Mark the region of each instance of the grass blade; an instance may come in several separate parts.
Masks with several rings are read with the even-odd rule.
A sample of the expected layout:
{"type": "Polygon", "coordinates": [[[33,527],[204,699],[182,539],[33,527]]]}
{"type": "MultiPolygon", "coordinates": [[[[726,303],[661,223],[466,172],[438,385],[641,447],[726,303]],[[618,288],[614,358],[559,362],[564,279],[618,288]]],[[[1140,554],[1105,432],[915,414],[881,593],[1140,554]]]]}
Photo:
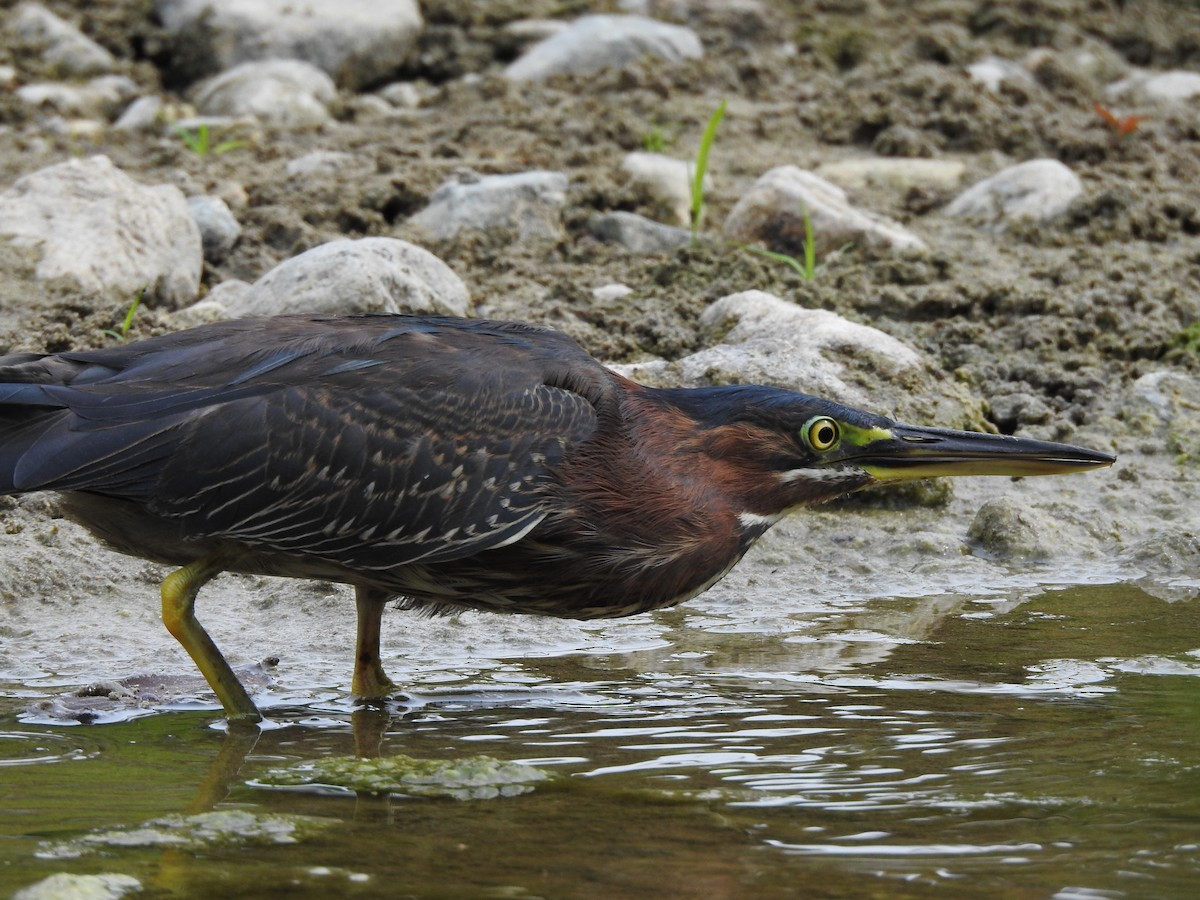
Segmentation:
{"type": "Polygon", "coordinates": [[[691,246],[696,247],[704,201],[704,191],[703,184],[707,169],[710,151],[715,140],[716,132],[725,114],[727,101],[723,100],[710,118],[704,131],[697,154],[691,185],[691,246]]]}

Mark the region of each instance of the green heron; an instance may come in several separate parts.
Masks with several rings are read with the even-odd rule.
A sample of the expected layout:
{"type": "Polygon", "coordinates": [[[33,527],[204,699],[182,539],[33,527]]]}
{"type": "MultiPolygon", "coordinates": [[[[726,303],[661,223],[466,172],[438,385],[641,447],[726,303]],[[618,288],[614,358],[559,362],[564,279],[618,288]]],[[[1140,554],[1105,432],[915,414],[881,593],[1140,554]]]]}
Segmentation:
{"type": "Polygon", "coordinates": [[[945,475],[1034,475],[1073,472],[1109,466],[1113,455],[1055,443],[908,425],[796,392],[761,385],[663,389],[641,386],[607,369],[561,332],[520,323],[388,315],[351,317],[290,316],[227,321],[102,350],[0,357],[0,493],[59,491],[65,513],[119,552],[179,567],[162,585],[163,622],[193,658],[231,718],[258,720],[260,713],[193,612],[198,589],[222,571],[330,580],[355,586],[358,622],[353,692],[367,699],[393,690],[379,658],[380,623],[386,602],[437,612],[466,608],[582,619],[625,616],[682,602],[717,582],[768,528],[791,510],[880,483],[945,475]]]}

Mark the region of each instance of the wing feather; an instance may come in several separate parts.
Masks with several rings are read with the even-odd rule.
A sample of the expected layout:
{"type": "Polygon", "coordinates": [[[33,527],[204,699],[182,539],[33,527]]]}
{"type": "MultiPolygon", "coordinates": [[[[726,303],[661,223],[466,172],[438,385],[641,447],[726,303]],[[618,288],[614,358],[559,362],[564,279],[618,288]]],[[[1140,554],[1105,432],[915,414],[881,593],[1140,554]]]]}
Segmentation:
{"type": "Polygon", "coordinates": [[[12,490],[55,489],[103,494],[141,503],[154,514],[175,520],[193,537],[223,537],[265,550],[308,556],[366,569],[460,558],[516,540],[546,515],[545,492],[565,454],[592,435],[613,390],[608,373],[568,338],[556,332],[516,324],[420,317],[383,316],[327,319],[296,317],[228,322],[105,351],[0,359],[0,490],[11,473],[12,490]]]}

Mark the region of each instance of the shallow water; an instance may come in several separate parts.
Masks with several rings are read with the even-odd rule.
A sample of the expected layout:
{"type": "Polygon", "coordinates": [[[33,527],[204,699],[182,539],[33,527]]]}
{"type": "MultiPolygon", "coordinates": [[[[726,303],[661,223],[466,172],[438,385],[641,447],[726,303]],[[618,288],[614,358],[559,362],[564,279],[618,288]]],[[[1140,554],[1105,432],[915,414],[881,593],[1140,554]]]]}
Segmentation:
{"type": "Polygon", "coordinates": [[[1025,589],[1019,601],[967,596],[872,600],[835,612],[797,614],[793,629],[722,619],[720,598],[655,617],[664,639],[631,653],[567,653],[504,661],[504,677],[430,686],[383,710],[355,710],[338,694],[294,707],[268,695],[270,725],[253,739],[222,733],[211,710],[167,711],[110,724],[68,727],[13,710],[0,720],[0,896],[56,873],[121,873],[139,880],[146,894],[275,896],[301,891],[359,896],[500,897],[664,896],[671,897],[1014,896],[1104,897],[1193,896],[1200,880],[1200,599],[1166,602],[1125,584],[1025,589]],[[538,766],[555,776],[522,796],[466,801],[266,787],[259,780],[270,769],[351,753],[451,759],[479,754],[538,766]],[[316,817],[320,827],[280,844],[256,834],[224,835],[203,846],[140,841],[148,820],[214,809],[248,812],[257,824],[297,815],[316,817]]]}

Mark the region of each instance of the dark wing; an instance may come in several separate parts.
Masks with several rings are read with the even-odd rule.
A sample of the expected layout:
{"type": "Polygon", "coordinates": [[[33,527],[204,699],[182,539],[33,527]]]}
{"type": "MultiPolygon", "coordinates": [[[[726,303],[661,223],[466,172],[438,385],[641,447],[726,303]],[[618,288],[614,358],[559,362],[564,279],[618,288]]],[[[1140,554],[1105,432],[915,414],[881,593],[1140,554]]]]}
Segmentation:
{"type": "Polygon", "coordinates": [[[601,409],[617,404],[607,372],[561,333],[508,323],[383,316],[325,319],[293,317],[225,323],[110,350],[36,358],[0,358],[0,489],[84,491],[132,500],[180,524],[187,535],[226,537],[255,547],[322,558],[357,568],[389,567],[419,560],[442,562],[517,540],[545,516],[543,489],[567,450],[592,435],[601,409]]]}

